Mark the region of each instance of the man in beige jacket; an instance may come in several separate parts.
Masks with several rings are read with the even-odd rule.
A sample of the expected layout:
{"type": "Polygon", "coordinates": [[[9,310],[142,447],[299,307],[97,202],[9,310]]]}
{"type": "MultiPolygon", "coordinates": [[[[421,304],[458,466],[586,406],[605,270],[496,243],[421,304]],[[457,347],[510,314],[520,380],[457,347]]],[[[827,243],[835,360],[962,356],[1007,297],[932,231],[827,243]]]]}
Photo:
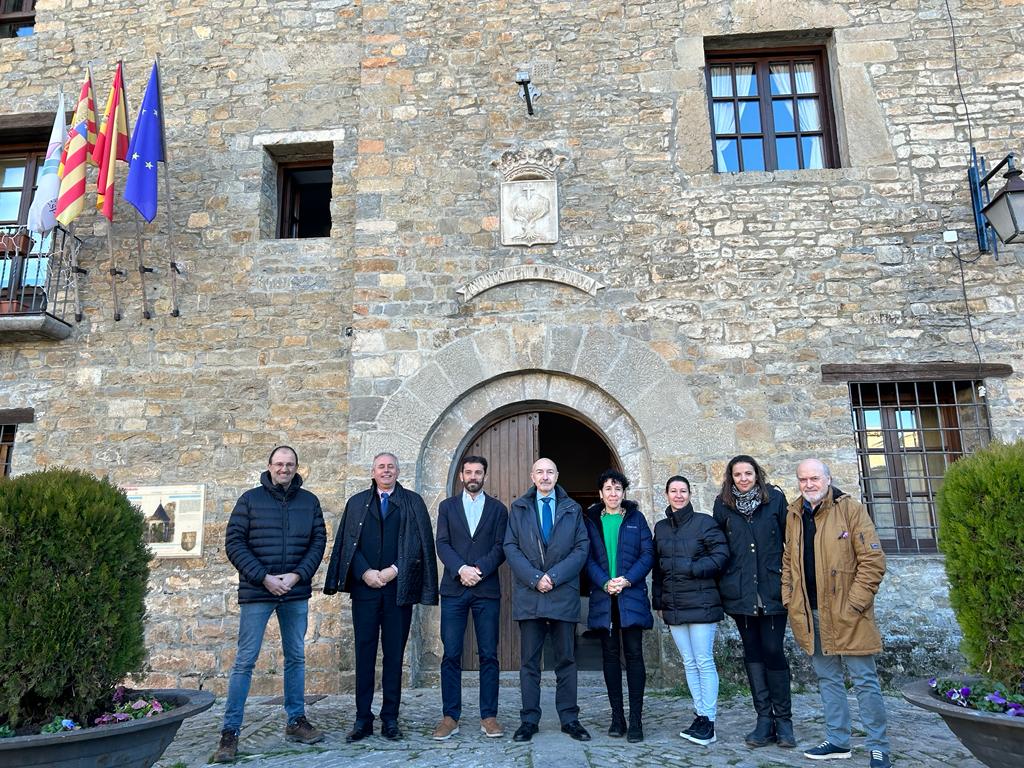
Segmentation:
{"type": "Polygon", "coordinates": [[[818,760],[850,758],[851,721],[842,665],[844,660],[853,682],[870,752],[870,768],[891,768],[886,727],[886,713],[873,656],[881,651],[881,638],[874,619],[873,601],[885,572],[885,558],[876,531],[865,506],[831,485],[830,470],[818,459],[807,459],[798,464],[797,475],[801,495],[788,506],[782,580],[782,599],[787,608],[795,640],[810,656],[818,680],[826,724],[826,741],[804,752],[806,758],[818,760]]]}

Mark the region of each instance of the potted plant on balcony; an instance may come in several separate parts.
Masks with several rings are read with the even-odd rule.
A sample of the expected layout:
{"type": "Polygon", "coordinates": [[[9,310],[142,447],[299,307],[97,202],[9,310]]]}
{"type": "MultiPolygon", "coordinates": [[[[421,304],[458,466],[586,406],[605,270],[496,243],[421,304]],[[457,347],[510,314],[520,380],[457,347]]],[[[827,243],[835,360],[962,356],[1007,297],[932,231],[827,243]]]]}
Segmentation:
{"type": "Polygon", "coordinates": [[[950,601],[963,634],[962,649],[973,677],[950,674],[905,686],[904,695],[910,702],[938,713],[972,754],[991,768],[1020,768],[1024,763],[1024,441],[1013,444],[995,444],[955,463],[947,470],[939,496],[939,541],[950,585],[950,601]]]}
{"type": "Polygon", "coordinates": [[[125,677],[140,672],[144,661],[144,597],[147,590],[149,554],[143,542],[144,517],[115,486],[83,472],[54,468],[0,482],[0,651],[0,767],[15,766],[125,766],[149,768],[169,744],[184,718],[209,708],[214,699],[209,692],[180,690],[125,692],[117,687],[125,677]]]}

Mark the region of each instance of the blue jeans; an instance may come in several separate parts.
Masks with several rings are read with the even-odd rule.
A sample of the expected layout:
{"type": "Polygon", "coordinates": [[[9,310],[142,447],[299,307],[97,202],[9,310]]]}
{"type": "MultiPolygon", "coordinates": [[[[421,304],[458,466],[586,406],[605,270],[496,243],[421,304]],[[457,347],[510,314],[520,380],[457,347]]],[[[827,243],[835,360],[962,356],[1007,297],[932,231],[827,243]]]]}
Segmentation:
{"type": "Polygon", "coordinates": [[[704,716],[714,723],[716,718],[719,687],[719,678],[713,654],[713,645],[718,623],[692,623],[680,625],[670,626],[670,631],[683,660],[686,679],[693,701],[696,714],[704,716]]]}
{"type": "Polygon", "coordinates": [[[496,717],[498,704],[499,682],[499,663],[497,653],[499,626],[500,598],[478,597],[468,588],[461,596],[441,596],[440,632],[444,650],[440,668],[443,714],[459,721],[462,712],[461,689],[462,659],[465,631],[471,611],[479,655],[480,705],[480,719],[496,717]]]}
{"type": "Polygon", "coordinates": [[[239,733],[243,720],[244,706],[249,692],[253,670],[261,648],[266,626],[272,614],[277,613],[284,657],[284,705],[290,725],[305,714],[304,703],[304,640],[307,626],[308,600],[266,601],[241,604],[237,652],[229,680],[227,698],[222,729],[239,733]]]}
{"type": "Polygon", "coordinates": [[[827,740],[838,747],[849,748],[851,737],[851,719],[842,663],[846,663],[858,701],[860,718],[867,734],[866,749],[888,753],[890,748],[886,732],[886,712],[873,655],[853,656],[823,655],[821,646],[818,611],[814,610],[813,617],[815,651],[811,659],[813,668],[816,673],[825,716],[827,740]]]}

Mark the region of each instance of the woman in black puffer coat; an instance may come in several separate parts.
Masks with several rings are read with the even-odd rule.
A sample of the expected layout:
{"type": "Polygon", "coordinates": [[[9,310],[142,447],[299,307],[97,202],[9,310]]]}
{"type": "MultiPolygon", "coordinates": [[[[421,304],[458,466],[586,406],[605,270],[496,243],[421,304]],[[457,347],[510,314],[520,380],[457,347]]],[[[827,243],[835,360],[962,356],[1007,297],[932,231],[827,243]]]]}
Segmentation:
{"type": "Polygon", "coordinates": [[[743,643],[745,663],[757,717],[756,728],[744,738],[748,746],[761,747],[776,741],[780,747],[796,747],[791,710],[790,668],[784,650],[787,610],[782,604],[781,577],[787,503],[785,496],[777,487],[768,485],[764,469],[749,455],[739,455],[731,459],[726,469],[721,491],[714,504],[714,517],[725,533],[729,545],[731,560],[719,583],[725,611],[735,620],[743,643]]]}
{"type": "Polygon", "coordinates": [[[690,502],[690,483],[685,477],[675,475],[666,482],[666,495],[669,502],[665,518],[656,524],[654,535],[655,553],[653,588],[653,604],[669,627],[683,660],[686,679],[694,704],[696,718],[691,726],[680,733],[681,737],[705,746],[716,740],[714,726],[716,715],[719,680],[713,654],[713,644],[718,622],[725,618],[716,580],[728,561],[728,547],[723,533],[710,515],[695,513],[690,502]]]}

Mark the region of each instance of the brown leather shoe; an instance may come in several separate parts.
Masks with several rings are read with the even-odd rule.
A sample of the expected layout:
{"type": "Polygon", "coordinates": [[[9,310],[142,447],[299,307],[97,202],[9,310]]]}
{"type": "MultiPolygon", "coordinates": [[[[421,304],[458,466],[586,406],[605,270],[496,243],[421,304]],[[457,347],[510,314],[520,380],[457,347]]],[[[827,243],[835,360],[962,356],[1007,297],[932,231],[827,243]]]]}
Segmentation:
{"type": "Polygon", "coordinates": [[[314,744],[324,740],[324,734],[318,729],[313,726],[304,716],[300,716],[295,722],[287,726],[285,733],[287,740],[307,744],[314,744]]]}
{"type": "Polygon", "coordinates": [[[449,739],[450,737],[459,733],[459,727],[458,722],[449,716],[444,716],[432,734],[432,739],[441,741],[449,739]]]}
{"type": "Polygon", "coordinates": [[[495,717],[481,719],[481,733],[482,733],[489,738],[498,738],[504,736],[504,730],[500,725],[495,717]]]}
{"type": "Polygon", "coordinates": [[[237,752],[238,736],[235,732],[228,730],[223,730],[221,736],[219,746],[210,758],[210,763],[231,763],[235,761],[237,752]]]}

